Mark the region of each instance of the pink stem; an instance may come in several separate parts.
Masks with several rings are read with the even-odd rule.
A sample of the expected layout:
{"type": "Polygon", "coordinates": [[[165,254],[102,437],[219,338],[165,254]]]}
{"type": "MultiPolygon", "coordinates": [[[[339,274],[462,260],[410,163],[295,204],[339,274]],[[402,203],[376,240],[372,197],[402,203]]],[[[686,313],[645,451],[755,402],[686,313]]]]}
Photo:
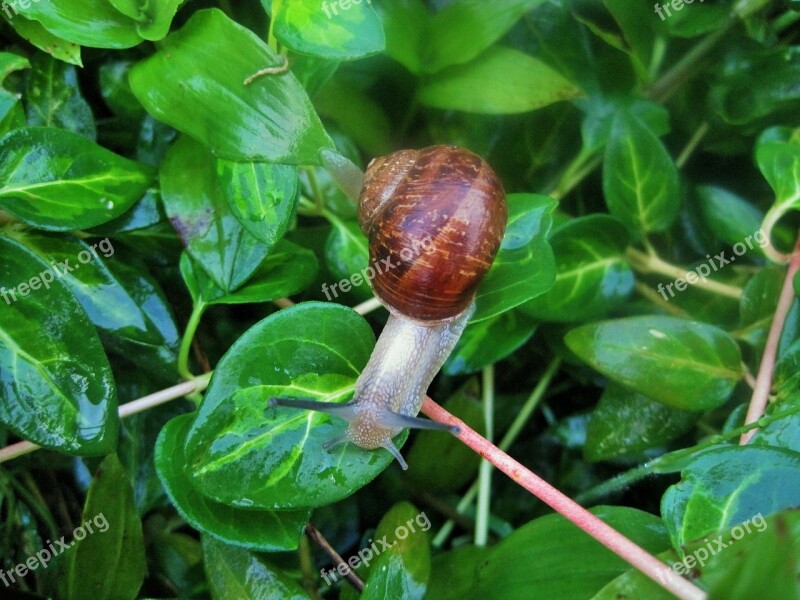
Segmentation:
{"type": "MultiPolygon", "coordinates": [[[[793,279],[800,268],[800,235],[798,239],[793,252],[789,259],[789,265],[777,306],[770,329],[751,398],[744,424],[746,425],[756,422],[764,413],[768,402],[769,394],[773,384],[773,379],[779,343],[788,313],[794,301],[793,279]]],[[[758,430],[754,428],[744,433],[740,438],[740,445],[745,445],[758,430]]]]}
{"type": "Polygon", "coordinates": [[[706,596],[705,592],[687,580],[679,576],[666,565],[584,508],[566,496],[487,440],[459,419],[448,412],[426,396],[421,411],[433,420],[459,427],[460,432],[457,438],[516,482],[624,560],[682,600],[704,600],[706,596]]]}

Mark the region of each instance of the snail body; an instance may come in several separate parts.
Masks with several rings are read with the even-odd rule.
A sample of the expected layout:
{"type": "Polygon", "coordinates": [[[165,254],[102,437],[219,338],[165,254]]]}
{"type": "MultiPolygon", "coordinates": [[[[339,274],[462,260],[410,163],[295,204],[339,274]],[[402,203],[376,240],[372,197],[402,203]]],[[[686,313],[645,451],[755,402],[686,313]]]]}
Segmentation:
{"type": "Polygon", "coordinates": [[[417,417],[427,388],[455,346],[473,312],[475,292],[500,247],[508,215],[502,186],[489,165],[474,153],[452,146],[434,146],[418,150],[404,150],[373,160],[367,169],[358,203],[359,224],[369,241],[370,261],[378,260],[393,268],[382,270],[371,282],[374,293],[391,314],[364,370],[355,384],[354,400],[343,405],[305,400],[272,399],[270,404],[318,410],[347,419],[349,426],[344,436],[325,445],[348,441],[366,449],[387,448],[405,469],[407,465],[391,440],[405,428],[453,430],[450,426],[417,417]]]}

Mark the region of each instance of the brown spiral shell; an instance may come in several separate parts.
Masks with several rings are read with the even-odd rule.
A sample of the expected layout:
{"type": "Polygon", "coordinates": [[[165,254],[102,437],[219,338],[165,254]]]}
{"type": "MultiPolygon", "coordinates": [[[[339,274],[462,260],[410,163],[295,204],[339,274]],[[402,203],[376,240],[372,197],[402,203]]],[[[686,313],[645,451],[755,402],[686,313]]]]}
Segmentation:
{"type": "Polygon", "coordinates": [[[456,316],[468,307],[480,282],[489,269],[502,241],[507,218],[505,196],[501,183],[489,165],[480,157],[467,150],[451,146],[432,146],[419,150],[403,150],[373,160],[366,172],[358,208],[359,224],[369,240],[370,264],[377,272],[372,281],[373,292],[390,308],[408,318],[423,321],[438,321],[456,316]]]}

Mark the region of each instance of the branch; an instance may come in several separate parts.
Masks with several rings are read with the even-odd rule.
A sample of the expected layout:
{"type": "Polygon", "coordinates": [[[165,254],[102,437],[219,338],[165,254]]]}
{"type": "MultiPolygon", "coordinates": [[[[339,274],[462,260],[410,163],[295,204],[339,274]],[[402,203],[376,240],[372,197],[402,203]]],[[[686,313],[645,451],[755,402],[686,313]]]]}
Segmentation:
{"type": "MultiPolygon", "coordinates": [[[[780,339],[788,313],[794,301],[793,279],[800,268],[800,233],[789,261],[789,265],[770,329],[745,420],[745,426],[759,420],[765,411],[773,381],[774,371],[780,339]]],[[[740,445],[746,444],[758,429],[752,429],[743,434],[740,439],[740,445]]]]}
{"type": "MultiPolygon", "coordinates": [[[[200,392],[206,389],[212,373],[208,373],[196,378],[143,397],[119,406],[119,418],[125,418],[129,416],[195,392],[200,392]]],[[[42,447],[26,440],[0,449],[0,464],[32,452],[42,447]]]]}
{"type": "Polygon", "coordinates": [[[517,483],[565,517],[621,558],[682,600],[705,600],[706,594],[700,588],[679,576],[666,565],[556,489],[517,461],[492,444],[462,421],[448,412],[426,396],[422,409],[423,413],[434,420],[459,427],[458,439],[491,463],[517,483]]]}

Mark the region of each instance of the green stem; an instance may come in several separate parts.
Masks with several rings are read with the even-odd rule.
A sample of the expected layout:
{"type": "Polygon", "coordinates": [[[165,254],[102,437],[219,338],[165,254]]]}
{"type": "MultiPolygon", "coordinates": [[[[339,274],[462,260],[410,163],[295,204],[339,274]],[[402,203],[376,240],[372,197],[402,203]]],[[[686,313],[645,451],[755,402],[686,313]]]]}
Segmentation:
{"type": "MultiPolygon", "coordinates": [[[[491,505],[491,485],[492,465],[484,459],[480,464],[479,477],[479,487],[475,531],[474,537],[476,546],[481,547],[486,546],[488,540],[491,505]]],[[[494,427],[494,368],[492,364],[483,369],[483,403],[485,427],[485,438],[490,441],[493,439],[494,427]]]]}
{"type": "Polygon", "coordinates": [[[762,428],[774,421],[796,414],[800,414],[800,405],[792,409],[776,412],[770,415],[764,416],[756,422],[747,424],[722,434],[715,435],[700,443],[693,446],[666,453],[655,459],[620,474],[579,494],[574,500],[580,504],[587,505],[618,491],[650,475],[659,473],[658,469],[662,463],[692,455],[709,447],[733,440],[755,428],[762,428]]]}
{"type": "Polygon", "coordinates": [[[697,148],[702,140],[710,129],[709,125],[705,120],[697,129],[675,162],[678,169],[682,168],[697,148]]]}
{"type": "Polygon", "coordinates": [[[186,327],[180,346],[178,358],[178,373],[185,379],[190,381],[194,376],[188,368],[189,355],[193,339],[202,316],[208,305],[202,301],[198,301],[194,306],[186,327]]]}
{"type": "MultiPolygon", "coordinates": [[[[511,447],[548,390],[551,383],[561,363],[560,359],[556,357],[550,363],[536,386],[500,442],[499,447],[505,451],[511,447]]],[[[463,514],[472,503],[478,491],[478,482],[474,481],[455,508],[458,513],[463,514]]],[[[455,524],[453,520],[448,520],[442,527],[433,540],[433,547],[441,547],[449,536],[455,524]]]]}
{"type": "MultiPolygon", "coordinates": [[[[632,247],[627,249],[626,254],[632,267],[639,272],[647,274],[656,273],[668,276],[677,279],[686,279],[687,274],[692,272],[667,262],[656,255],[644,253],[632,247]]],[[[741,298],[742,292],[741,288],[707,279],[699,278],[692,286],[727,297],[737,300],[741,298]]]]}

